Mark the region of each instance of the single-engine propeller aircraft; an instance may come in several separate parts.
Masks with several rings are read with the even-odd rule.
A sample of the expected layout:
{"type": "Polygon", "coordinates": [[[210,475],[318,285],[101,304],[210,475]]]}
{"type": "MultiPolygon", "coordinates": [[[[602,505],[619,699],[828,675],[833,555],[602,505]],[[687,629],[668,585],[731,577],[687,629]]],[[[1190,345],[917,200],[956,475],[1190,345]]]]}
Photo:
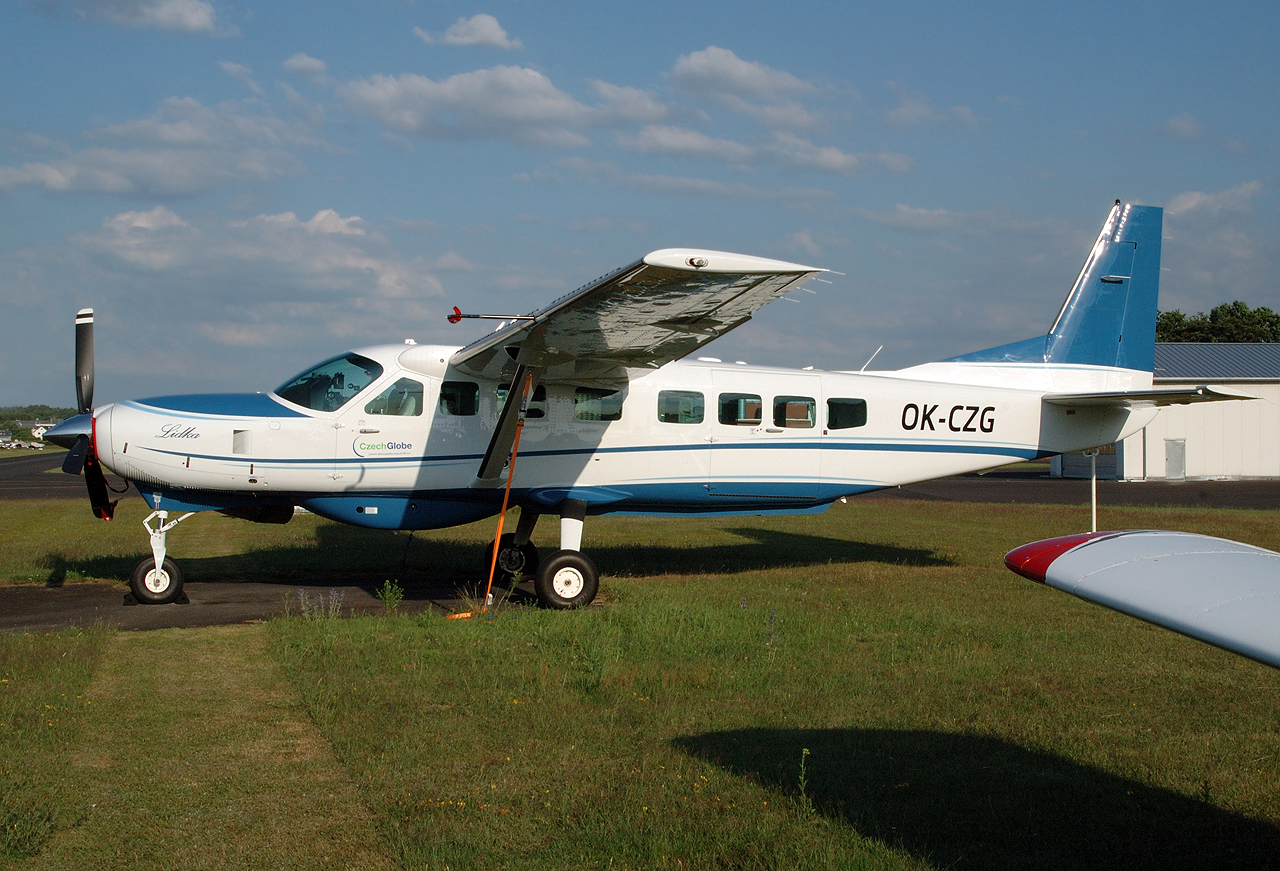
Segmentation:
{"type": "Polygon", "coordinates": [[[897,372],[787,370],[683,358],[826,270],[717,251],[670,249],[653,252],[462,348],[407,344],[362,348],[323,361],[269,393],[165,396],[93,407],[92,310],[77,314],[76,386],[80,414],[45,434],[47,439],[71,448],[63,470],[85,474],[93,513],[109,520],[114,509],[103,468],[133,482],[154,510],[144,522],[153,551],[134,568],[130,585],[138,602],[165,603],[181,595],[182,576],[166,552],[166,533],[193,513],[211,510],[257,522],[288,522],[296,505],[333,520],[379,529],[418,530],[467,523],[499,513],[506,491],[521,511],[516,529],[498,543],[498,564],[505,574],[531,576],[541,602],[560,609],[588,604],[597,592],[597,571],[580,549],[584,518],[600,514],[715,515],[820,512],[844,496],[1115,442],[1147,424],[1161,405],[1241,397],[1218,388],[1152,389],[1163,210],[1116,202],[1047,335],[897,372]],[[559,550],[542,559],[529,540],[538,518],[549,512],[560,517],[559,550]],[[518,472],[507,481],[518,434],[518,472]]]}

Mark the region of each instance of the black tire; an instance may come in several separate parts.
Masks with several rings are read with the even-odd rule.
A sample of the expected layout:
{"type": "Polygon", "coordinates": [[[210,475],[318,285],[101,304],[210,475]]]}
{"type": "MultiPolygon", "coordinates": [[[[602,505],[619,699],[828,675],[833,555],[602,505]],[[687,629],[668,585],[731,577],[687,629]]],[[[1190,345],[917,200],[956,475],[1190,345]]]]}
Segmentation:
{"type": "Polygon", "coordinates": [[[579,551],[560,550],[548,557],[539,568],[535,581],[535,589],[540,602],[547,607],[557,609],[570,609],[586,606],[594,599],[598,590],[598,573],[592,562],[579,551]]]}
{"type": "Polygon", "coordinates": [[[153,556],[147,556],[138,562],[131,575],[130,585],[133,596],[141,604],[167,604],[176,601],[182,593],[183,577],[175,562],[167,557],[163,560],[160,579],[155,578],[155,562],[153,556]]]}
{"type": "MultiPolygon", "coordinates": [[[[519,572],[523,581],[536,575],[539,564],[539,555],[536,547],[530,541],[518,548],[514,546],[514,533],[501,536],[498,561],[494,571],[494,587],[510,587],[515,574],[519,572]]],[[[478,591],[483,592],[487,584],[490,568],[493,564],[493,544],[491,541],[486,549],[482,568],[483,572],[478,591]]]]}

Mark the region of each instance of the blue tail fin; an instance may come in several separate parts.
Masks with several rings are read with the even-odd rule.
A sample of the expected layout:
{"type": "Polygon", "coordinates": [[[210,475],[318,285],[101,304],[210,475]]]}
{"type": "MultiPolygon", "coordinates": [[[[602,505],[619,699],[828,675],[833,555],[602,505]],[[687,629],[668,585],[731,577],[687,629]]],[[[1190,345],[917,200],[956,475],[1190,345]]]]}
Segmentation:
{"type": "Polygon", "coordinates": [[[1039,362],[1113,366],[1144,371],[1153,371],[1160,265],[1163,209],[1156,207],[1123,205],[1117,200],[1054,324],[1047,335],[958,357],[951,361],[982,362],[1039,362]]]}

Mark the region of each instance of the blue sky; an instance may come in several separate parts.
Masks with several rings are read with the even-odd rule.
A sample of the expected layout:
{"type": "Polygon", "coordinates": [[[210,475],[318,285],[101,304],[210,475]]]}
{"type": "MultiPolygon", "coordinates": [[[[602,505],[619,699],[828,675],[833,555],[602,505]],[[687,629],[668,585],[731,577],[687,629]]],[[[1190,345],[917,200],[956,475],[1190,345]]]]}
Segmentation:
{"type": "Polygon", "coordinates": [[[817,294],[770,306],[707,352],[760,364],[857,369],[883,344],[872,368],[902,367],[1044,333],[1114,198],[1166,207],[1161,307],[1197,311],[1234,299],[1280,309],[1280,202],[1276,195],[1280,107],[1280,8],[1273,4],[1079,4],[1044,10],[1049,4],[652,3],[250,2],[243,0],[33,0],[0,6],[0,404],[73,404],[72,317],[81,306],[97,309],[97,401],[167,393],[269,390],[314,361],[350,347],[405,339],[461,345],[477,336],[478,324],[447,325],[449,308],[522,313],[657,247],[705,247],[786,259],[845,272],[817,294]]]}

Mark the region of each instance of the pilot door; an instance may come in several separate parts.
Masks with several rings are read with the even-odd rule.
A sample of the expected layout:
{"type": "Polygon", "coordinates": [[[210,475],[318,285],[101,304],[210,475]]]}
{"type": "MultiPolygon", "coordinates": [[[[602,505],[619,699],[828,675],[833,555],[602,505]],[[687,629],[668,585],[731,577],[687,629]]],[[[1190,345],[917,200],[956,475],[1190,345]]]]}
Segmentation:
{"type": "Polygon", "coordinates": [[[336,463],[342,489],[398,493],[429,489],[433,484],[424,460],[431,419],[430,412],[435,401],[433,380],[409,375],[405,375],[384,384],[372,398],[355,403],[339,417],[336,463]]]}

